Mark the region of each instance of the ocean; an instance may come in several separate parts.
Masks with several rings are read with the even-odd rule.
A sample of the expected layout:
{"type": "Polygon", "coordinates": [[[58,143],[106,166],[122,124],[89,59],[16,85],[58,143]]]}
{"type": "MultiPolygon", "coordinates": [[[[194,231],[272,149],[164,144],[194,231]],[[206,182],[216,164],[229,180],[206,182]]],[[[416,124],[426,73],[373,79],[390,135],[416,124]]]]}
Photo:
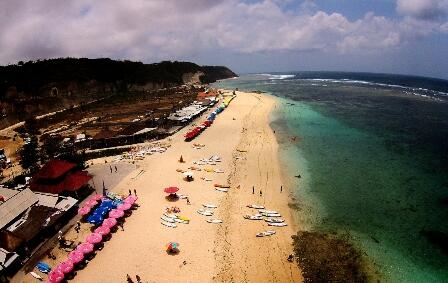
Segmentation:
{"type": "Polygon", "coordinates": [[[436,79],[409,76],[382,74],[325,72],[296,72],[292,73],[252,74],[217,82],[215,86],[232,89],[264,91],[278,98],[279,105],[272,114],[272,126],[276,131],[283,166],[290,176],[301,174],[301,179],[292,177],[291,185],[296,201],[294,206],[299,227],[304,230],[346,235],[376,272],[376,276],[382,282],[448,282],[448,81],[436,79]]]}

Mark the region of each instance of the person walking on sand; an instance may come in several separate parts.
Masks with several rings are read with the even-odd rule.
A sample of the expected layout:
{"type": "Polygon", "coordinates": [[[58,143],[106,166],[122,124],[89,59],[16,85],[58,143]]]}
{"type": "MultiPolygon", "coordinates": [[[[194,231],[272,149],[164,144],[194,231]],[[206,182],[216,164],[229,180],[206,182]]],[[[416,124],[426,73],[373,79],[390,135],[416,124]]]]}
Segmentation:
{"type": "Polygon", "coordinates": [[[134,195],[137,196],[137,192],[135,188],[134,191],[134,195]]]}
{"type": "Polygon", "coordinates": [[[132,192],[130,188],[129,190],[129,196],[133,195],[132,194],[132,192]]]}
{"type": "Polygon", "coordinates": [[[126,273],[126,278],[128,283],[134,283],[134,282],[128,273],[127,275],[126,273]]]}
{"type": "Polygon", "coordinates": [[[262,195],[262,191],[260,189],[259,194],[261,198],[262,195]]]}
{"type": "Polygon", "coordinates": [[[187,197],[186,199],[187,205],[190,205],[191,204],[189,198],[187,197]]]}
{"type": "Polygon", "coordinates": [[[112,173],[113,172],[112,167],[110,164],[110,173],[112,173]]]}
{"type": "Polygon", "coordinates": [[[75,231],[79,234],[81,226],[81,224],[78,220],[75,227],[75,231]]]}
{"type": "Polygon", "coordinates": [[[254,187],[253,185],[252,192],[254,195],[254,187]]]}
{"type": "Polygon", "coordinates": [[[282,187],[281,185],[280,192],[282,192],[282,187]]]}
{"type": "Polygon", "coordinates": [[[115,164],[114,169],[115,167],[115,172],[117,172],[117,166],[115,164]]]}

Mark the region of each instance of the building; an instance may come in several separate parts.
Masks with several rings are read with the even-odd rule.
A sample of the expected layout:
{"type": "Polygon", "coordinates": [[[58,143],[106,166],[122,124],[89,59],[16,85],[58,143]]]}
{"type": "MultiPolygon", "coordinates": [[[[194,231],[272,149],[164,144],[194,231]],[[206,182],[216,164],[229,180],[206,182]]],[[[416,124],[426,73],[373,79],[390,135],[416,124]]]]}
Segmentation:
{"type": "Polygon", "coordinates": [[[39,192],[32,192],[29,188],[21,189],[11,189],[0,187],[0,194],[4,201],[0,203],[0,262],[3,264],[1,268],[7,270],[16,264],[19,257],[22,261],[31,255],[33,251],[42,245],[47,239],[52,237],[76,212],[76,204],[79,202],[74,198],[39,192]]]}
{"type": "Polygon", "coordinates": [[[38,173],[33,176],[30,182],[30,189],[34,192],[38,192],[69,195],[75,196],[80,189],[84,188],[92,177],[88,173],[87,171],[81,171],[76,168],[76,164],[57,159],[53,159],[48,162],[40,169],[38,173]]]}

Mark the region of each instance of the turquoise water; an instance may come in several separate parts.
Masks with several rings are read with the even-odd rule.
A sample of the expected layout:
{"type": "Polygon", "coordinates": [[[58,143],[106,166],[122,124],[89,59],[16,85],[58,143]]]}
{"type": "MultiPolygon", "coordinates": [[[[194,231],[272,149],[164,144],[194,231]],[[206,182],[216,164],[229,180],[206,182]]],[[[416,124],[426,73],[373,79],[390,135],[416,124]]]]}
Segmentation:
{"type": "Polygon", "coordinates": [[[443,96],[434,95],[427,89],[419,91],[414,88],[394,87],[324,80],[310,80],[287,77],[247,76],[222,82],[218,85],[224,87],[267,91],[281,98],[281,108],[276,110],[274,125],[280,143],[282,160],[289,170],[300,173],[304,178],[293,181],[297,203],[297,213],[300,224],[306,229],[322,232],[348,234],[356,246],[360,248],[368,260],[378,271],[383,282],[448,282],[448,255],[437,245],[429,241],[421,231],[433,231],[448,233],[448,207],[441,201],[448,197],[448,142],[448,104],[443,96]],[[294,142],[290,136],[298,136],[294,142]]]}

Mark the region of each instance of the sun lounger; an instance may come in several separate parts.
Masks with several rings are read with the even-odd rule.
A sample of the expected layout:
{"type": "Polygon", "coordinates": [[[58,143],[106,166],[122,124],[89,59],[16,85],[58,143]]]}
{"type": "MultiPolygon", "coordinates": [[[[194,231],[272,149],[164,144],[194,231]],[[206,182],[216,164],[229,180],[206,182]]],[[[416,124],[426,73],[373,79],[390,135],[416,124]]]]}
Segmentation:
{"type": "Polygon", "coordinates": [[[178,226],[174,223],[167,222],[165,221],[161,221],[161,224],[168,227],[175,228],[178,226]]]}
{"type": "Polygon", "coordinates": [[[206,208],[217,208],[217,206],[212,204],[204,204],[202,205],[206,208]]]}
{"type": "Polygon", "coordinates": [[[269,217],[280,217],[282,216],[278,213],[262,213],[261,212],[262,216],[269,217]]]}
{"type": "Polygon", "coordinates": [[[277,213],[279,212],[271,210],[263,209],[259,209],[259,212],[262,213],[277,213]]]}
{"type": "Polygon", "coordinates": [[[246,219],[251,220],[263,220],[262,215],[247,215],[249,214],[242,216],[246,219]]]}
{"type": "Polygon", "coordinates": [[[196,212],[199,214],[206,216],[211,216],[213,215],[213,211],[201,209],[200,209],[196,212]]]}
{"type": "Polygon", "coordinates": [[[175,223],[175,219],[178,219],[176,218],[171,218],[164,215],[161,217],[161,220],[171,223],[175,223]]]}

